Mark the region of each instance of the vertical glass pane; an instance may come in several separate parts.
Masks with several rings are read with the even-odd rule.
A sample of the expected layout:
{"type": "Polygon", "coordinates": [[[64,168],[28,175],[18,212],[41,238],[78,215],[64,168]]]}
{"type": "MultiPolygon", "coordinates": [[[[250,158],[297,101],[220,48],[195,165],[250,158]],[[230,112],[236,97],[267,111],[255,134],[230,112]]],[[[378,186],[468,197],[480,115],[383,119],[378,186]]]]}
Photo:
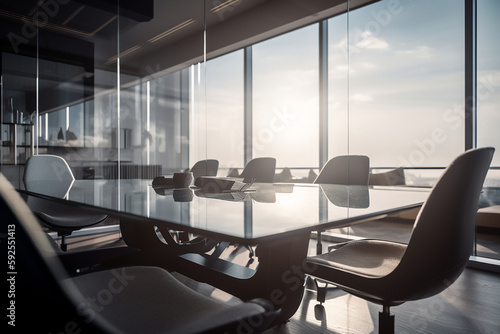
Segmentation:
{"type": "Polygon", "coordinates": [[[206,63],[198,63],[189,67],[189,131],[190,135],[189,148],[189,157],[192,164],[207,157],[207,139],[208,141],[207,131],[206,94],[206,86],[204,85],[206,76],[206,63]]]}
{"type": "Polygon", "coordinates": [[[347,32],[348,17],[349,13],[336,16],[328,20],[328,155],[330,159],[336,156],[348,154],[348,74],[349,74],[348,67],[349,63],[348,54],[348,36],[347,32]]]}
{"type": "MultiPolygon", "coordinates": [[[[371,170],[376,173],[378,168],[389,169],[403,165],[407,184],[431,186],[443,170],[464,148],[464,4],[451,1],[434,2],[430,1],[380,1],[329,20],[329,158],[340,154],[365,155],[369,157],[371,170]],[[421,23],[425,16],[425,24],[421,23]]],[[[352,234],[358,237],[380,237],[380,229],[394,231],[394,241],[407,242],[411,227],[410,220],[416,217],[412,211],[396,217],[399,223],[380,221],[334,231],[343,234],[352,234]]]]}
{"type": "Polygon", "coordinates": [[[151,179],[161,174],[171,174],[190,167],[189,157],[190,153],[189,147],[192,135],[189,128],[190,92],[189,65],[203,60],[204,10],[203,3],[198,1],[185,1],[181,4],[176,4],[174,9],[170,3],[162,1],[155,1],[153,15],[139,20],[126,16],[126,11],[122,9],[120,20],[120,109],[119,134],[121,150],[121,169],[136,170],[129,177],[151,179]]]}
{"type": "Polygon", "coordinates": [[[480,199],[480,208],[477,219],[477,233],[476,256],[500,259],[500,237],[497,231],[500,227],[499,211],[500,199],[500,136],[498,132],[500,124],[500,63],[499,59],[500,49],[500,42],[497,35],[500,27],[498,16],[500,9],[500,2],[489,0],[478,0],[477,5],[477,147],[494,146],[496,150],[480,199]]]}
{"type": "Polygon", "coordinates": [[[253,46],[253,109],[252,118],[253,130],[252,157],[276,157],[278,167],[303,168],[317,167],[319,151],[319,70],[319,51],[318,24],[314,24],[260,43],[253,46]]]}
{"type": "Polygon", "coordinates": [[[28,20],[22,22],[21,17],[33,16],[32,7],[19,4],[9,4],[2,2],[0,6],[1,11],[0,38],[0,48],[1,106],[1,127],[0,140],[2,140],[0,162],[1,171],[15,186],[22,187],[22,168],[27,158],[33,154],[34,142],[31,137],[35,132],[36,112],[36,77],[37,63],[36,54],[37,28],[28,20]]]}
{"type": "MultiPolygon", "coordinates": [[[[498,55],[500,54],[500,42],[496,35],[500,27],[500,23],[497,18],[497,15],[500,11],[500,2],[491,0],[478,0],[477,27],[477,147],[490,146],[500,149],[500,136],[498,133],[498,128],[500,124],[500,114],[499,110],[500,102],[500,63],[498,55]]],[[[497,152],[493,158],[492,166],[500,167],[500,154],[497,152]]],[[[497,182],[500,178],[497,174],[497,182]]],[[[500,186],[498,182],[494,186],[500,186]]]]}
{"type": "MultiPolygon", "coordinates": [[[[244,88],[243,65],[243,49],[238,51],[207,61],[206,84],[206,111],[207,115],[206,126],[207,141],[206,142],[207,153],[206,157],[219,160],[219,167],[221,175],[225,176],[230,168],[243,166],[244,162],[244,88]]],[[[198,157],[197,160],[203,159],[203,157],[198,157]]]]}
{"type": "Polygon", "coordinates": [[[29,131],[33,134],[32,148],[24,140],[22,145],[17,145],[12,151],[23,155],[9,161],[3,161],[2,170],[8,171],[13,163],[23,165],[27,158],[33,154],[53,154],[61,156],[67,160],[76,178],[81,178],[85,169],[91,170],[102,177],[102,171],[98,168],[103,166],[96,161],[105,161],[109,154],[102,149],[110,142],[110,133],[104,125],[101,131],[94,129],[101,124],[105,125],[105,119],[98,116],[105,109],[113,109],[109,101],[102,103],[104,96],[97,97],[101,78],[97,72],[107,68],[102,58],[106,55],[116,55],[116,7],[108,6],[98,8],[99,4],[85,5],[78,1],[50,2],[23,1],[16,3],[2,4],[2,75],[7,95],[2,94],[4,109],[2,123],[8,122],[20,124],[24,135],[29,131]],[[13,101],[9,107],[8,100],[13,101]],[[88,147],[92,150],[83,150],[88,147]]]}
{"type": "Polygon", "coordinates": [[[381,1],[350,12],[349,29],[349,153],[369,155],[371,167],[445,167],[464,149],[464,3],[454,1],[381,1]]]}
{"type": "MultiPolygon", "coordinates": [[[[153,208],[155,202],[144,197],[140,202],[144,207],[129,207],[133,200],[147,195],[140,189],[130,185],[136,183],[128,180],[139,179],[152,180],[161,174],[171,178],[173,173],[183,171],[191,167],[189,162],[191,134],[189,130],[190,88],[189,65],[203,60],[204,10],[203,2],[189,0],[172,6],[172,2],[162,1],[147,2],[153,7],[138,16],[130,11],[127,3],[121,3],[119,29],[119,79],[120,89],[118,117],[114,136],[118,144],[121,189],[122,207],[126,210],[140,211],[145,215],[158,209],[153,208]]],[[[138,1],[133,6],[141,7],[138,1]]]]}
{"type": "MultiPolygon", "coordinates": [[[[154,79],[149,82],[149,103],[146,95],[146,104],[143,110],[143,132],[147,133],[147,137],[143,139],[143,146],[148,143],[145,141],[149,139],[149,157],[142,161],[151,166],[157,165],[161,169],[163,174],[171,174],[184,168],[188,168],[187,155],[188,154],[187,147],[189,140],[188,134],[186,130],[188,110],[185,105],[187,100],[187,89],[182,83],[187,83],[188,77],[188,72],[184,70],[167,74],[154,79]]],[[[143,87],[143,91],[147,96],[148,92],[148,82],[143,87]]]]}

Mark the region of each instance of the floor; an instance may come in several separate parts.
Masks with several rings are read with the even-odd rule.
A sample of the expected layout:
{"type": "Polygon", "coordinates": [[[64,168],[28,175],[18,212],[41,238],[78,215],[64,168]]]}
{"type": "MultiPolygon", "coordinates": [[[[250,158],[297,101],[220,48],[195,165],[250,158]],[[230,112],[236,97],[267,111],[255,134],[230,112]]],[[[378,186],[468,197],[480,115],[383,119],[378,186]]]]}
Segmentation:
{"type": "MultiPolygon", "coordinates": [[[[457,281],[441,294],[419,301],[409,302],[391,309],[396,317],[396,333],[447,333],[496,334],[500,333],[500,274],[475,269],[467,268],[457,281]]],[[[321,305],[317,302],[314,284],[309,280],[306,285],[303,300],[296,314],[285,324],[267,330],[264,334],[292,334],[315,333],[348,334],[359,333],[378,333],[378,313],[382,307],[346,293],[332,286],[328,291],[325,304],[321,305]]],[[[85,249],[120,244],[119,233],[112,232],[99,235],[69,239],[69,249],[85,249]]],[[[228,303],[237,302],[237,299],[220,290],[203,283],[196,282],[178,274],[174,274],[185,284],[206,295],[223,300],[228,303]]],[[[387,222],[379,222],[378,227],[368,225],[356,231],[342,231],[350,233],[354,232],[372,236],[381,232],[381,227],[391,227],[391,233],[403,239],[408,237],[405,226],[387,222]]],[[[231,248],[223,256],[230,257],[236,262],[245,264],[248,260],[248,252],[243,248],[231,248]]],[[[316,240],[310,239],[310,255],[316,252],[316,240]]],[[[498,247],[498,238],[493,243],[498,247]]],[[[324,242],[324,247],[328,247],[328,242],[324,242]]]]}
{"type": "MultiPolygon", "coordinates": [[[[395,316],[397,333],[472,333],[476,334],[483,333],[487,334],[500,333],[500,320],[498,316],[500,312],[500,275],[467,268],[460,278],[451,286],[441,294],[424,300],[409,302],[391,309],[395,316]]],[[[378,312],[382,309],[378,305],[367,302],[333,287],[327,294],[327,300],[322,306],[317,303],[315,289],[307,288],[300,308],[296,314],[284,325],[268,330],[265,334],[332,333],[340,334],[349,333],[378,333],[378,312]]]]}

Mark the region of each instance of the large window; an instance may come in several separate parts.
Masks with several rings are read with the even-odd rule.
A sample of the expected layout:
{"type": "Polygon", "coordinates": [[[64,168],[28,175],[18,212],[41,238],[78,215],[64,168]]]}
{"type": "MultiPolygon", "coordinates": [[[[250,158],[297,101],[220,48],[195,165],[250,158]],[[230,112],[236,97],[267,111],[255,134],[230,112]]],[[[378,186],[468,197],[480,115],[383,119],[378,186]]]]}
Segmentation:
{"type": "Polygon", "coordinates": [[[252,157],[261,157],[270,156],[277,158],[277,166],[284,167],[314,167],[318,166],[319,138],[318,134],[319,124],[319,92],[318,24],[309,26],[252,46],[253,66],[253,99],[252,122],[253,126],[252,157]]]}
{"type": "MultiPolygon", "coordinates": [[[[398,2],[382,1],[349,13],[348,73],[349,81],[348,128],[349,154],[368,154],[372,166],[436,167],[445,166],[456,156],[464,150],[464,56],[464,4],[456,1],[404,1],[398,2]]],[[[333,132],[330,141],[335,141],[337,135],[333,132]]]]}
{"type": "MultiPolygon", "coordinates": [[[[500,124],[500,64],[499,60],[500,48],[500,41],[498,37],[498,32],[500,29],[500,23],[498,19],[498,13],[500,13],[500,2],[493,0],[478,0],[477,23],[477,146],[492,146],[498,148],[491,166],[500,167],[500,138],[498,131],[500,124]]],[[[500,186],[500,181],[494,185],[500,186]]]]}
{"type": "MultiPolygon", "coordinates": [[[[244,166],[244,160],[244,79],[243,64],[244,58],[243,49],[214,59],[207,62],[206,73],[206,124],[202,124],[206,127],[206,142],[201,141],[200,145],[206,145],[206,155],[199,156],[196,160],[207,158],[219,160],[219,167],[222,171],[226,171],[230,168],[244,166]]],[[[193,159],[192,163],[197,162],[193,159]]]]}
{"type": "MultiPolygon", "coordinates": [[[[79,1],[65,1],[43,27],[31,31],[27,22],[35,17],[9,4],[2,4],[0,68],[2,72],[2,172],[20,185],[21,167],[32,152],[62,155],[73,169],[77,178],[147,178],[183,170],[204,159],[218,159],[220,176],[225,176],[231,167],[241,169],[250,158],[276,157],[278,170],[289,167],[295,180],[308,175],[310,168],[317,172],[328,159],[345,154],[367,154],[372,168],[385,169],[404,166],[407,185],[431,186],[454,157],[470,146],[493,146],[497,149],[480,202],[482,206],[500,205],[500,137],[498,133],[500,122],[500,43],[498,38],[500,2],[496,0],[459,1],[453,0],[382,0],[345,12],[338,6],[302,18],[271,20],[275,27],[248,20],[240,27],[244,34],[226,29],[245,15],[243,2],[234,2],[216,12],[208,2],[191,0],[173,11],[170,2],[156,1],[153,15],[94,4],[82,7],[79,1]],[[477,108],[472,118],[466,118],[465,107],[472,98],[466,89],[475,85],[477,108]],[[469,6],[477,3],[477,32],[471,40],[465,39],[475,27],[469,20],[469,6]],[[120,174],[122,168],[150,170],[145,174],[120,174]],[[76,22],[96,25],[88,32],[76,22]],[[13,44],[6,35],[13,33],[20,37],[13,44]],[[477,40],[477,50],[470,49],[477,40]]],[[[258,1],[256,7],[273,2],[258,1]]]]}
{"type": "Polygon", "coordinates": [[[187,131],[188,119],[187,101],[188,97],[187,87],[184,87],[183,83],[188,81],[188,71],[177,71],[159,77],[143,84],[142,88],[143,100],[142,119],[139,123],[143,128],[135,131],[140,133],[142,137],[143,156],[142,164],[147,165],[154,164],[162,166],[163,173],[169,174],[187,167],[187,163],[188,151],[187,151],[189,136],[187,131]]]}
{"type": "Polygon", "coordinates": [[[343,14],[328,20],[328,85],[328,134],[327,141],[329,157],[348,154],[349,149],[348,144],[349,115],[348,111],[349,77],[348,34],[348,23],[347,14],[343,14]]]}

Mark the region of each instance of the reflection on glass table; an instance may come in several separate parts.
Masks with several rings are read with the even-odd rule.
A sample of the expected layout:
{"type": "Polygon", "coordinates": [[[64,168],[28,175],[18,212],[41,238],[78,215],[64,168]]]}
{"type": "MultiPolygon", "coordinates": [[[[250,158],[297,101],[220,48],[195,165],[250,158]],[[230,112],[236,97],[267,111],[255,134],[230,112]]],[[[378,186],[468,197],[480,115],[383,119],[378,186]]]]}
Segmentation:
{"type": "Polygon", "coordinates": [[[215,194],[208,194],[195,187],[180,189],[160,189],[151,187],[151,180],[129,179],[125,180],[76,180],[66,198],[71,202],[87,205],[105,210],[116,215],[134,215],[138,219],[156,220],[158,224],[181,226],[199,234],[208,233],[220,233],[236,242],[257,243],[263,238],[275,238],[277,234],[310,231],[347,226],[360,219],[418,206],[425,200],[430,189],[409,187],[316,185],[312,184],[280,184],[254,183],[248,191],[240,193],[234,192],[215,194]]]}
{"type": "MultiPolygon", "coordinates": [[[[247,191],[234,193],[206,193],[195,187],[178,189],[157,189],[152,186],[151,180],[128,179],[124,180],[76,180],[64,201],[76,205],[101,210],[119,219],[123,238],[129,246],[140,248],[139,263],[149,263],[178,271],[183,274],[217,287],[244,300],[260,297],[273,301],[274,306],[282,310],[276,323],[285,321],[294,314],[302,298],[304,274],[302,268],[308,251],[311,232],[352,225],[360,221],[396,211],[420,206],[427,197],[429,189],[421,189],[400,187],[346,186],[307,184],[288,184],[254,183],[247,191]],[[258,264],[254,269],[220,258],[220,252],[228,243],[254,247],[258,264]],[[171,230],[193,234],[215,242],[207,246],[211,251],[199,251],[199,245],[178,245],[168,235],[171,230]]],[[[26,197],[43,197],[57,202],[56,198],[26,192],[26,197]]]]}

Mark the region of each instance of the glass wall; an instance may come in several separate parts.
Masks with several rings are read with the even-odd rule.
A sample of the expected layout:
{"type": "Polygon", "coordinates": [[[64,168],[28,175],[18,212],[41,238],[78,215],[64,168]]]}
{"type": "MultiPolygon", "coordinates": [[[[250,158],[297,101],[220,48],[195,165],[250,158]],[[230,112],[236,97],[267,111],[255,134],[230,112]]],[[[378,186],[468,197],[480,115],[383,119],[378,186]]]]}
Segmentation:
{"type": "Polygon", "coordinates": [[[401,1],[396,5],[389,1],[382,1],[351,12],[349,18],[349,153],[369,155],[371,166],[438,167],[447,166],[464,148],[464,119],[449,113],[453,106],[461,104],[464,99],[464,5],[453,1],[417,1],[401,1]],[[422,17],[426,18],[423,25],[422,17]]]}
{"type": "Polygon", "coordinates": [[[319,53],[318,24],[314,24],[257,44],[252,46],[252,92],[253,96],[252,107],[252,157],[276,157],[278,167],[314,167],[318,165],[319,142],[318,130],[319,126],[319,53]]]}
{"type": "MultiPolygon", "coordinates": [[[[55,1],[42,5],[35,1],[1,5],[2,144],[1,172],[20,188],[24,163],[30,155],[44,153],[60,155],[67,160],[77,179],[119,180],[124,178],[147,179],[184,170],[206,158],[219,160],[219,175],[224,176],[233,168],[242,169],[249,159],[268,156],[277,158],[277,173],[287,166],[293,172],[286,182],[313,182],[315,175],[327,160],[342,154],[367,154],[373,173],[404,166],[407,186],[431,186],[451,160],[466,149],[468,120],[465,116],[466,52],[466,1],[377,1],[354,9],[352,0],[341,6],[319,8],[300,17],[289,8],[277,10],[266,1],[240,1],[221,6],[219,2],[187,0],[173,4],[166,1],[145,1],[139,5],[103,6],[85,0],[55,1]]],[[[476,146],[499,146],[500,71],[498,57],[500,46],[496,38],[498,3],[492,0],[477,0],[477,74],[476,89],[477,113],[474,117],[476,146]]],[[[482,206],[499,205],[499,155],[497,151],[481,202],[482,206]]],[[[124,189],[128,196],[135,196],[134,189],[124,189]]],[[[361,236],[363,231],[350,231],[361,236]]]]}
{"type": "MultiPolygon", "coordinates": [[[[489,211],[498,208],[500,193],[500,138],[498,131],[500,124],[500,64],[498,57],[500,50],[500,42],[497,36],[500,27],[500,23],[495,14],[500,11],[500,2],[489,0],[478,0],[477,5],[477,70],[476,74],[477,78],[476,85],[477,120],[476,131],[478,147],[491,146],[497,148],[491,166],[480,201],[481,210],[489,211]]],[[[500,222],[498,219],[484,219],[489,217],[483,214],[477,219],[477,241],[475,251],[475,256],[499,259],[498,243],[498,230],[500,222]]]]}
{"type": "Polygon", "coordinates": [[[348,140],[349,118],[348,110],[349,92],[349,64],[348,19],[349,14],[342,14],[327,20],[328,27],[327,28],[327,50],[328,54],[327,63],[328,74],[327,89],[328,103],[327,107],[328,129],[326,140],[327,141],[328,157],[333,157],[348,154],[349,150],[348,140]]]}
{"type": "MultiPolygon", "coordinates": [[[[191,165],[200,160],[207,159],[217,159],[219,163],[219,170],[221,175],[226,175],[231,168],[241,168],[244,164],[245,139],[244,132],[244,50],[237,51],[206,61],[206,100],[206,109],[203,108],[203,103],[192,104],[190,140],[196,145],[191,145],[190,156],[191,165]]],[[[199,96],[196,91],[192,94],[199,96]]]]}
{"type": "MultiPolygon", "coordinates": [[[[477,146],[492,146],[498,148],[500,147],[500,137],[497,130],[500,123],[500,114],[499,110],[500,102],[500,63],[497,56],[500,52],[500,41],[495,35],[500,27],[500,23],[497,19],[495,14],[500,11],[500,2],[491,0],[480,0],[477,4],[477,94],[477,146]]],[[[500,167],[500,154],[495,154],[493,161],[492,166],[496,167],[500,167]]],[[[497,181],[500,177],[497,170],[496,175],[497,181]]],[[[495,187],[500,186],[500,184],[496,182],[495,187]]]]}
{"type": "Polygon", "coordinates": [[[108,67],[101,55],[117,56],[116,32],[118,24],[116,7],[96,8],[77,1],[51,1],[39,4],[35,1],[25,1],[18,3],[2,4],[2,74],[2,127],[6,129],[15,126],[22,131],[16,131],[14,136],[32,134],[30,142],[25,140],[21,142],[5,132],[1,137],[4,144],[3,155],[17,155],[14,159],[2,159],[2,172],[14,182],[18,182],[22,173],[22,167],[29,156],[44,153],[55,154],[63,157],[70,163],[76,177],[82,178],[84,173],[102,176],[103,162],[112,162],[112,120],[117,110],[117,103],[110,92],[116,92],[116,67],[108,67]]]}

